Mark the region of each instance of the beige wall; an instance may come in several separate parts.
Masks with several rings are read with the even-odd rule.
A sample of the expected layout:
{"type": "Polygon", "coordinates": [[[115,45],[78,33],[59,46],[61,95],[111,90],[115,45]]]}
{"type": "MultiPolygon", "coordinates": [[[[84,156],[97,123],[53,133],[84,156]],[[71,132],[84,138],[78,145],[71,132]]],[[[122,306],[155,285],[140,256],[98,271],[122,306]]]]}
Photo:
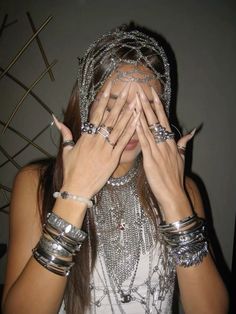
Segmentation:
{"type": "MultiPolygon", "coordinates": [[[[204,183],[211,204],[207,210],[211,210],[215,228],[227,264],[231,266],[235,209],[235,141],[233,137],[236,112],[235,99],[235,75],[236,71],[235,52],[235,6],[232,1],[172,1],[168,0],[162,1],[155,0],[151,1],[93,1],[89,0],[53,1],[1,1],[0,24],[5,14],[8,14],[8,23],[17,19],[17,23],[4,29],[0,41],[0,66],[5,67],[31,35],[31,29],[25,12],[29,10],[37,27],[52,13],[53,19],[40,34],[43,45],[50,63],[55,58],[59,60],[53,69],[56,80],[52,83],[47,75],[34,90],[49,107],[60,117],[62,107],[65,107],[73,82],[76,78],[77,64],[76,57],[82,53],[86,46],[100,34],[121,23],[132,20],[162,34],[170,43],[176,55],[178,67],[179,86],[177,112],[181,124],[188,130],[203,124],[202,131],[194,138],[192,170],[204,183]]],[[[29,95],[10,125],[31,138],[51,121],[50,115],[29,95]]],[[[34,41],[9,72],[29,86],[45,68],[37,45],[34,41]]],[[[24,91],[5,76],[0,82],[1,104],[0,119],[6,121],[24,91]]],[[[12,155],[24,145],[25,141],[8,131],[1,138],[1,145],[12,155]]],[[[0,169],[0,183],[10,187],[17,169],[10,163],[0,169]]],[[[33,148],[29,148],[15,160],[22,166],[31,159],[44,156],[33,148]]],[[[50,132],[47,132],[36,142],[52,153],[56,153],[56,149],[50,137],[50,132]]],[[[0,242],[6,241],[8,232],[8,216],[0,212],[0,242]]],[[[1,270],[0,279],[2,283],[5,264],[5,258],[0,261],[1,270]]],[[[0,194],[1,205],[6,203],[4,196],[0,194]]],[[[57,134],[53,129],[51,134],[54,138],[57,134]]],[[[1,163],[6,159],[0,154],[1,163]]]]}

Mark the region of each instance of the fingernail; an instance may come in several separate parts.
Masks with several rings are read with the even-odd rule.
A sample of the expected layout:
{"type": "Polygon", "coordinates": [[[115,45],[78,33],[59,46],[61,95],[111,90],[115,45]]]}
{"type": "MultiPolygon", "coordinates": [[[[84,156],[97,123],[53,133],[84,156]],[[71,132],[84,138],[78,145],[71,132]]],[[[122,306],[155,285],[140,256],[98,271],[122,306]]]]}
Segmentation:
{"type": "Polygon", "coordinates": [[[137,113],[135,118],[133,122],[132,123],[133,127],[134,126],[140,125],[139,116],[140,118],[140,113],[141,112],[137,113]]]}
{"type": "Polygon", "coordinates": [[[110,80],[103,94],[103,95],[106,99],[110,94],[111,86],[112,86],[112,82],[110,80]]]}
{"type": "Polygon", "coordinates": [[[59,121],[58,120],[55,116],[56,115],[52,114],[53,119],[56,126],[59,130],[61,130],[61,126],[59,121]]]}
{"type": "Polygon", "coordinates": [[[193,137],[195,135],[197,128],[194,128],[190,133],[191,136],[193,137]]]}
{"type": "Polygon", "coordinates": [[[140,86],[138,84],[138,87],[139,91],[138,91],[141,98],[141,99],[145,101],[146,99],[146,94],[145,96],[144,92],[140,86]]]}
{"type": "Polygon", "coordinates": [[[137,111],[140,112],[141,110],[142,109],[140,100],[138,95],[136,92],[136,103],[137,111]]]}
{"type": "Polygon", "coordinates": [[[121,97],[124,98],[127,96],[130,86],[130,81],[128,84],[127,83],[121,93],[121,97]]]}
{"type": "Polygon", "coordinates": [[[131,112],[134,108],[136,103],[136,99],[134,99],[128,106],[129,110],[131,110],[131,112]]]}
{"type": "Polygon", "coordinates": [[[151,89],[153,95],[154,101],[159,102],[159,98],[156,92],[152,86],[151,89]]]}

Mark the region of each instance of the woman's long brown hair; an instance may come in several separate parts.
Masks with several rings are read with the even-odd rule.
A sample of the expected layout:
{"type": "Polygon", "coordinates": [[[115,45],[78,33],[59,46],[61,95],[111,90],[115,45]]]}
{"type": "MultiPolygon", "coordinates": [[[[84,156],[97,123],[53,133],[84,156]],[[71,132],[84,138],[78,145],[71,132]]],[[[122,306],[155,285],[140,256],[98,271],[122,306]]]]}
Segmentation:
{"type": "MultiPolygon", "coordinates": [[[[79,253],[75,259],[75,264],[69,276],[65,292],[64,298],[67,314],[83,314],[90,305],[90,274],[93,270],[96,259],[97,247],[96,229],[89,211],[88,211],[83,223],[82,229],[89,234],[90,241],[86,240],[83,244],[79,253]]],[[[46,220],[47,213],[51,211],[54,205],[54,200],[52,196],[53,192],[60,190],[63,182],[63,172],[62,149],[61,143],[56,159],[51,159],[42,164],[41,171],[39,189],[39,196],[42,201],[42,212],[41,219],[43,224],[46,220]]],[[[81,135],[81,122],[79,106],[79,91],[77,83],[73,89],[68,106],[64,115],[64,124],[71,130],[75,143],[81,135]]],[[[141,203],[146,212],[152,220],[157,229],[158,205],[146,181],[144,170],[141,168],[137,181],[137,188],[141,203]]],[[[153,57],[152,65],[161,73],[163,69],[163,65],[157,57],[153,57]]],[[[101,65],[100,71],[96,72],[96,80],[99,80],[104,70],[101,65]]],[[[99,45],[109,45],[109,42],[100,42],[99,45]]],[[[133,59],[135,61],[137,57],[134,52],[133,59]]],[[[125,55],[124,49],[120,52],[125,55]]],[[[147,55],[151,52],[147,50],[147,55]]],[[[131,53],[128,58],[132,58],[131,53]]]]}

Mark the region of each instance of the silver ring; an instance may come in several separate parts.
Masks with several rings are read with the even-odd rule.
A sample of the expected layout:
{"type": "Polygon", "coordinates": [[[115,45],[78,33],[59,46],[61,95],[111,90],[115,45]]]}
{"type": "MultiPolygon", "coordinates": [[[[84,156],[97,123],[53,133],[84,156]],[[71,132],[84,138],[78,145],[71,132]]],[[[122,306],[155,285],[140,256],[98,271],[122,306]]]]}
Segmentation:
{"type": "Polygon", "coordinates": [[[178,145],[177,146],[178,152],[183,155],[185,155],[186,149],[186,147],[178,145]]]}
{"type": "Polygon", "coordinates": [[[97,132],[97,127],[92,123],[90,123],[89,121],[87,122],[82,123],[81,128],[81,133],[94,134],[98,133],[97,132]]]}
{"type": "Polygon", "coordinates": [[[166,130],[166,128],[160,125],[162,124],[158,123],[157,123],[150,126],[149,127],[154,137],[156,143],[160,143],[170,139],[174,139],[174,133],[166,130]]]}
{"type": "Polygon", "coordinates": [[[109,136],[111,131],[110,132],[110,127],[109,129],[103,125],[99,126],[97,129],[97,133],[98,133],[104,137],[106,140],[109,136]]]}
{"type": "Polygon", "coordinates": [[[161,125],[158,121],[157,123],[156,123],[149,125],[149,129],[152,130],[157,131],[158,129],[161,125]]]}
{"type": "Polygon", "coordinates": [[[64,142],[63,140],[62,146],[64,147],[69,146],[74,147],[75,146],[75,142],[72,140],[65,140],[64,142]]]}

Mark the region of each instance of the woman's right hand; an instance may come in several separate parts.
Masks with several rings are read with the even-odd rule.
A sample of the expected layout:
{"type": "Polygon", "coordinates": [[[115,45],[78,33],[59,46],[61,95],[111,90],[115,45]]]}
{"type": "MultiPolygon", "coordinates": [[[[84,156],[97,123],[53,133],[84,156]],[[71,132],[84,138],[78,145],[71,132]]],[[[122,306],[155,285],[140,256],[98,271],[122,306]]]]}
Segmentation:
{"type": "MultiPolygon", "coordinates": [[[[120,157],[125,147],[135,131],[136,124],[140,115],[134,113],[135,100],[126,108],[124,108],[129,90],[130,85],[128,83],[121,92],[110,112],[106,110],[110,95],[112,85],[110,81],[106,87],[100,98],[95,101],[99,102],[94,105],[95,109],[91,113],[89,122],[96,126],[103,125],[112,129],[108,141],[100,134],[92,134],[82,133],[74,147],[68,146],[64,147],[63,152],[63,184],[61,190],[66,190],[71,193],[78,194],[81,196],[90,198],[94,196],[104,185],[117,167],[120,157]],[[111,143],[115,143],[114,147],[111,143]]],[[[62,123],[55,119],[55,123],[60,130],[62,135],[63,141],[73,140],[71,131],[62,123]]]]}

